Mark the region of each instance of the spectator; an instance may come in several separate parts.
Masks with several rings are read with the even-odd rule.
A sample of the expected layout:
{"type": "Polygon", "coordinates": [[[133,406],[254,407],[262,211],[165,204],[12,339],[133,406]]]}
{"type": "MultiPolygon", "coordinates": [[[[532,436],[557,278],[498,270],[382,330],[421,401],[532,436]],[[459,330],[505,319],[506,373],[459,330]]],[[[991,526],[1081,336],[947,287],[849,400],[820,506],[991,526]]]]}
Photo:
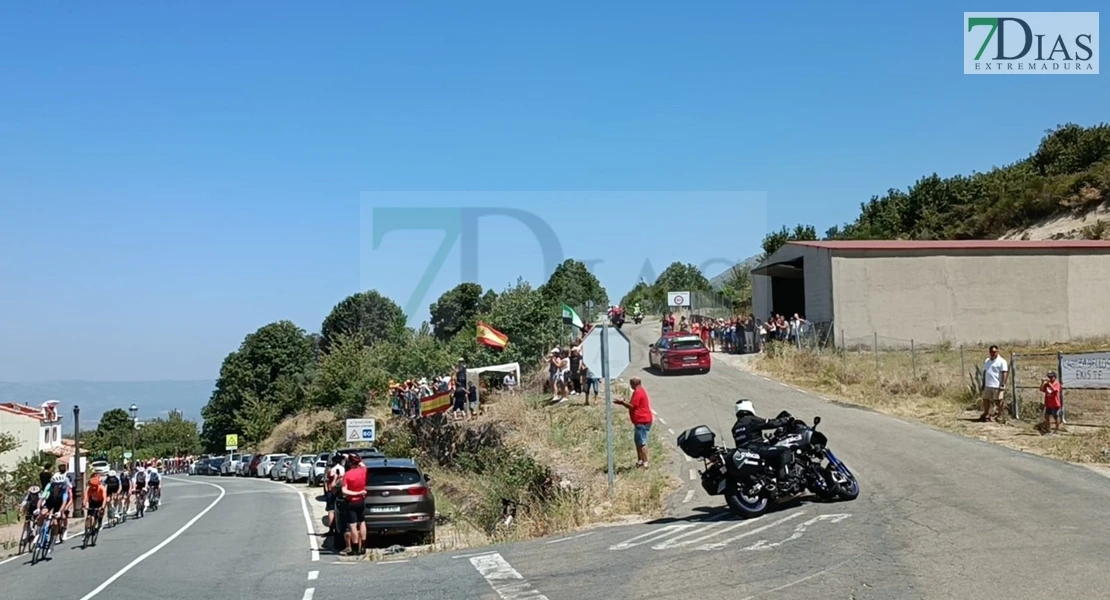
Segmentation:
{"type": "Polygon", "coordinates": [[[40,489],[45,489],[50,482],[52,474],[50,470],[49,466],[44,465],[41,470],[39,474],[40,485],[40,489]]]}
{"type": "Polygon", "coordinates": [[[467,397],[469,405],[470,415],[475,417],[478,413],[479,409],[479,392],[476,384],[473,380],[469,382],[467,390],[467,397]]]}
{"type": "Polygon", "coordinates": [[[630,400],[626,402],[622,400],[614,400],[614,402],[628,409],[630,418],[634,429],[634,441],[638,459],[637,468],[648,468],[649,464],[647,445],[650,431],[653,420],[653,414],[650,407],[650,401],[646,391],[643,387],[640,379],[634,377],[629,381],[632,392],[630,400]]]}
{"type": "Polygon", "coordinates": [[[583,373],[581,372],[582,362],[581,348],[576,345],[570,349],[569,362],[569,371],[570,395],[577,395],[581,393],[582,383],[582,377],[583,373]]]}
{"type": "MultiPolygon", "coordinates": [[[[337,551],[340,547],[340,539],[349,539],[349,534],[341,530],[337,522],[337,505],[339,493],[344,473],[343,457],[336,453],[331,459],[329,467],[325,475],[324,486],[325,504],[328,517],[329,531],[332,541],[332,549],[337,551]]],[[[349,543],[345,547],[349,547],[349,543]]]]}
{"type": "Polygon", "coordinates": [[[518,383],[515,376],[511,371],[503,377],[502,384],[505,389],[510,392],[514,392],[517,388],[518,383]]]}
{"type": "Polygon", "coordinates": [[[1060,415],[1062,408],[1062,400],[1061,396],[1062,388],[1060,383],[1057,379],[1057,374],[1053,371],[1049,371],[1041,384],[1041,390],[1044,395],[1044,406],[1045,406],[1043,427],[1044,433],[1049,434],[1050,418],[1054,420],[1054,425],[1053,434],[1059,434],[1061,419],[1060,415]]]}
{"type": "Polygon", "coordinates": [[[349,532],[349,547],[343,552],[347,555],[359,555],[365,553],[366,527],[364,522],[367,475],[367,470],[361,463],[361,458],[356,454],[352,454],[349,459],[350,465],[342,479],[342,492],[346,500],[347,508],[347,516],[346,520],[349,532]]]}
{"type": "Polygon", "coordinates": [[[992,404],[995,409],[995,419],[1000,422],[1004,422],[1005,418],[1003,414],[1003,400],[1008,371],[1007,361],[999,355],[999,348],[993,344],[989,349],[989,356],[983,366],[983,379],[982,404],[983,412],[979,419],[980,422],[986,422],[990,420],[992,404]]]}
{"type": "Polygon", "coordinates": [[[454,399],[453,414],[454,418],[460,418],[465,415],[468,398],[467,395],[468,390],[467,381],[467,370],[464,360],[460,358],[455,372],[454,389],[454,399]]]}
{"type": "Polygon", "coordinates": [[[599,392],[600,378],[591,370],[587,368],[585,372],[586,383],[585,388],[585,405],[589,405],[590,390],[592,390],[596,401],[599,397],[599,392]]]}

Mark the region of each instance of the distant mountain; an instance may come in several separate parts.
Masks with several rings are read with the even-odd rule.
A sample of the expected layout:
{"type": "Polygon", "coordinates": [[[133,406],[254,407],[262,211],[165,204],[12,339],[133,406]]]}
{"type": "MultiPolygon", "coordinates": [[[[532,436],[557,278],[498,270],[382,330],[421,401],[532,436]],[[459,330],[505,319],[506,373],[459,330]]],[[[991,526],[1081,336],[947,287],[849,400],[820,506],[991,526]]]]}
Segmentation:
{"type": "Polygon", "coordinates": [[[716,290],[720,290],[729,280],[735,271],[741,269],[745,269],[750,270],[758,266],[761,257],[757,255],[748,258],[718,275],[710,279],[711,286],[716,290]]]}
{"type": "Polygon", "coordinates": [[[46,400],[55,399],[61,402],[59,409],[68,422],[72,422],[72,411],[75,404],[81,407],[81,429],[95,427],[103,413],[114,408],[128,409],[133,402],[138,408],[139,420],[164,417],[173,409],[180,410],[188,419],[200,421],[201,408],[207,403],[215,385],[214,380],[189,380],[182,381],[109,382],[71,381],[30,382],[26,383],[0,382],[0,402],[16,402],[37,406],[46,400]]]}

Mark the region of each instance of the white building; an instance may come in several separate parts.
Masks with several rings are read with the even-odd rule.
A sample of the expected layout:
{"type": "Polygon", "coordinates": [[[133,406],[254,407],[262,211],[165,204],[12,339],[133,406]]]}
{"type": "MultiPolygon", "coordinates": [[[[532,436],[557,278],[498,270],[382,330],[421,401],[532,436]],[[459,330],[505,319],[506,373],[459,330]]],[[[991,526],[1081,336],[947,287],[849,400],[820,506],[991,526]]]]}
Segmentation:
{"type": "Polygon", "coordinates": [[[62,419],[57,410],[57,401],[49,401],[40,406],[34,407],[25,404],[7,403],[0,403],[0,433],[7,433],[15,437],[19,445],[15,450],[0,454],[0,470],[11,470],[22,460],[38,452],[60,453],[63,446],[62,439],[62,419]]]}

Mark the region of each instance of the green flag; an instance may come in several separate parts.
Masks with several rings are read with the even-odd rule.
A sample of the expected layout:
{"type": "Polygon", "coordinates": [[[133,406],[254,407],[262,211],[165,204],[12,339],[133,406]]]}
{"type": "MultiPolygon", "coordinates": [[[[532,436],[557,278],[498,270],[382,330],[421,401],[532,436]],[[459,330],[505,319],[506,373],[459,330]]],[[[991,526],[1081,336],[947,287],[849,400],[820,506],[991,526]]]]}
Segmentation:
{"type": "Polygon", "coordinates": [[[564,304],[562,307],[562,318],[565,323],[573,325],[580,329],[584,329],[584,324],[582,320],[575,310],[568,305],[564,304]]]}

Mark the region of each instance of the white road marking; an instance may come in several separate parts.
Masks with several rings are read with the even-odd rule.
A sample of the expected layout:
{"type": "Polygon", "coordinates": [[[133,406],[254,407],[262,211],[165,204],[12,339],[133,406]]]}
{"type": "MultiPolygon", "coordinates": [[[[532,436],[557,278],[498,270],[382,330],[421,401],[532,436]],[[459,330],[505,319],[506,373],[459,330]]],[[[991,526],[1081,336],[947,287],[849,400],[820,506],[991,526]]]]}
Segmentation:
{"type": "Polygon", "coordinates": [[[692,462],[693,460],[692,458],[685,454],[683,455],[686,462],[692,462]]]}
{"type": "Polygon", "coordinates": [[[667,425],[667,422],[661,417],[657,417],[660,423],[664,424],[662,425],[667,425]]]}
{"type": "Polygon", "coordinates": [[[716,550],[725,547],[733,542],[746,537],[760,533],[786,522],[802,516],[805,513],[799,512],[780,519],[776,521],[758,528],[740,534],[727,539],[723,541],[709,544],[705,544],[696,548],[699,550],[716,550]]]}
{"type": "Polygon", "coordinates": [[[658,416],[658,413],[653,409],[651,409],[651,411],[654,416],[658,416]]]}
{"type": "Polygon", "coordinates": [[[226,494],[226,490],[221,486],[207,482],[182,480],[171,477],[166,477],[167,480],[173,480],[187,483],[211,486],[219,490],[220,494],[215,500],[174,533],[150,550],[136,558],[79,600],[89,600],[96,596],[118,579],[142,562],[166,546],[190,528],[221,501],[226,494]]]}
{"type": "Polygon", "coordinates": [[[687,503],[691,501],[695,494],[695,490],[688,490],[683,500],[682,501],[683,503],[687,503]]]}
{"type": "Polygon", "coordinates": [[[314,588],[307,588],[305,591],[303,597],[302,595],[302,600],[312,600],[314,595],[314,588]]]}
{"type": "Polygon", "coordinates": [[[319,544],[313,524],[308,505],[304,495],[298,491],[294,490],[300,499],[303,514],[307,531],[311,552],[311,560],[315,562],[320,560],[319,544]]]}
{"type": "Polygon", "coordinates": [[[379,561],[378,564],[381,565],[399,563],[405,563],[410,562],[411,559],[398,559],[396,560],[387,560],[379,561]]]}
{"type": "Polygon", "coordinates": [[[609,548],[610,551],[619,550],[623,550],[654,541],[675,533],[676,533],[698,526],[695,524],[674,524],[651,530],[621,543],[614,545],[609,548]]]}
{"type": "Polygon", "coordinates": [[[787,384],[782,382],[775,382],[778,383],[780,386],[789,388],[791,387],[787,384]]]}
{"type": "Polygon", "coordinates": [[[825,574],[857,558],[853,557],[846,560],[807,576],[778,587],[750,596],[744,598],[741,600],[753,600],[758,597],[774,593],[794,586],[814,578],[825,574]]]}
{"type": "Polygon", "coordinates": [[[559,543],[575,539],[586,537],[592,535],[597,532],[588,532],[572,536],[549,541],[545,542],[546,545],[559,543]]]}
{"type": "Polygon", "coordinates": [[[695,469],[690,469],[689,472],[689,479],[694,482],[697,478],[697,473],[695,469]]]}
{"type": "Polygon", "coordinates": [[[782,541],[768,544],[766,540],[761,540],[749,546],[742,549],[742,551],[759,551],[772,549],[786,543],[800,538],[809,526],[821,521],[828,521],[831,523],[838,523],[850,517],[850,514],[826,514],[811,519],[797,526],[791,536],[782,541]]]}
{"type": "Polygon", "coordinates": [[[307,578],[309,581],[318,579],[319,573],[319,571],[310,571],[307,578]]]}
{"type": "Polygon", "coordinates": [[[451,558],[456,559],[469,558],[481,556],[486,556],[494,553],[487,551],[485,552],[480,552],[464,554],[454,556],[451,558]]]}
{"type": "Polygon", "coordinates": [[[668,433],[672,435],[675,435],[675,431],[671,428],[668,428],[668,433]]]}
{"type": "Polygon", "coordinates": [[[498,553],[494,553],[471,558],[470,562],[486,580],[494,591],[504,600],[549,600],[546,596],[540,593],[535,589],[498,553]]]}

